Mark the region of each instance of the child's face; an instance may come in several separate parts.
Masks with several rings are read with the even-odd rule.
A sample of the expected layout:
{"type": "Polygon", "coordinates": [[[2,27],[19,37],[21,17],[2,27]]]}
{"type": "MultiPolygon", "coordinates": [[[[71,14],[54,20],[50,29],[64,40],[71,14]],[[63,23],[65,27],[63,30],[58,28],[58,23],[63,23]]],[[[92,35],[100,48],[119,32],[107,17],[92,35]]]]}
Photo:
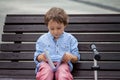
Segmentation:
{"type": "Polygon", "coordinates": [[[63,32],[65,27],[63,23],[57,23],[56,21],[50,20],[48,23],[48,28],[50,32],[56,40],[57,39],[58,39],[63,32]]]}

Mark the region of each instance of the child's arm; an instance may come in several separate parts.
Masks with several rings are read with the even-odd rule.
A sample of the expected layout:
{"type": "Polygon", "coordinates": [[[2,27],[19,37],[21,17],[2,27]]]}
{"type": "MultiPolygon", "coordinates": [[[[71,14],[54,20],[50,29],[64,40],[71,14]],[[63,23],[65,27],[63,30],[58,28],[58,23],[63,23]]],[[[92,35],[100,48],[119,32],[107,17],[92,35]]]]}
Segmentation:
{"type": "Polygon", "coordinates": [[[72,55],[74,54],[69,53],[65,53],[63,57],[62,62],[66,62],[70,61],[74,63],[78,60],[77,56],[72,55]]]}

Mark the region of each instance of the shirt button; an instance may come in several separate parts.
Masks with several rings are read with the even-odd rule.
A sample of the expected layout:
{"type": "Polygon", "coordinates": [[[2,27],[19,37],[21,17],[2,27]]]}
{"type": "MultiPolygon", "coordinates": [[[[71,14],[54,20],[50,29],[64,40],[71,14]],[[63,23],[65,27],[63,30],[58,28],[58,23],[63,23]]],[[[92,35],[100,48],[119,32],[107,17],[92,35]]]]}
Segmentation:
{"type": "Polygon", "coordinates": [[[50,45],[47,46],[50,47],[50,45]]]}

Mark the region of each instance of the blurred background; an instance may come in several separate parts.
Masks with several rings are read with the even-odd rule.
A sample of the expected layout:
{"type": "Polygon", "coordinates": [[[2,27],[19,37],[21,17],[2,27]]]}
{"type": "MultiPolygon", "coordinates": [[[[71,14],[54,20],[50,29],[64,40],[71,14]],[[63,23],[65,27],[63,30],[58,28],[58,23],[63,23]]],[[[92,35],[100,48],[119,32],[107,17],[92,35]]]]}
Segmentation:
{"type": "Polygon", "coordinates": [[[1,41],[1,35],[3,32],[3,27],[5,19],[5,16],[8,14],[44,14],[52,7],[59,7],[64,9],[67,13],[68,14],[120,14],[120,0],[0,0],[0,43],[1,41]]]}

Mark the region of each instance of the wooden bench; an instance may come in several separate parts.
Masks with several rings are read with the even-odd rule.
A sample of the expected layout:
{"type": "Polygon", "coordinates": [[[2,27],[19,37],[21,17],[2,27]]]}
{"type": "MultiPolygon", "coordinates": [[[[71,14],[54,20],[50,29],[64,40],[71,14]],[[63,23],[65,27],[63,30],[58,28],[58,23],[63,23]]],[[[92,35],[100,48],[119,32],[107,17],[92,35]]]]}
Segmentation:
{"type": "MultiPolygon", "coordinates": [[[[98,72],[98,76],[99,80],[120,80],[120,14],[72,14],[71,13],[70,18],[69,24],[65,31],[70,33],[72,34],[78,39],[79,43],[79,48],[81,56],[81,60],[74,64],[74,69],[72,72],[73,75],[75,80],[94,80],[94,72],[91,68],[93,65],[93,58],[94,56],[90,46],[93,42],[95,44],[101,56],[100,62],[99,60],[98,62],[98,66],[99,64],[100,68],[98,72]]],[[[0,48],[1,52],[0,53],[0,80],[35,80],[35,62],[34,64],[33,59],[35,48],[35,43],[38,37],[44,33],[47,32],[47,27],[44,25],[43,14],[39,15],[35,14],[31,15],[32,14],[8,14],[6,17],[5,24],[3,28],[2,41],[0,48]]]]}

